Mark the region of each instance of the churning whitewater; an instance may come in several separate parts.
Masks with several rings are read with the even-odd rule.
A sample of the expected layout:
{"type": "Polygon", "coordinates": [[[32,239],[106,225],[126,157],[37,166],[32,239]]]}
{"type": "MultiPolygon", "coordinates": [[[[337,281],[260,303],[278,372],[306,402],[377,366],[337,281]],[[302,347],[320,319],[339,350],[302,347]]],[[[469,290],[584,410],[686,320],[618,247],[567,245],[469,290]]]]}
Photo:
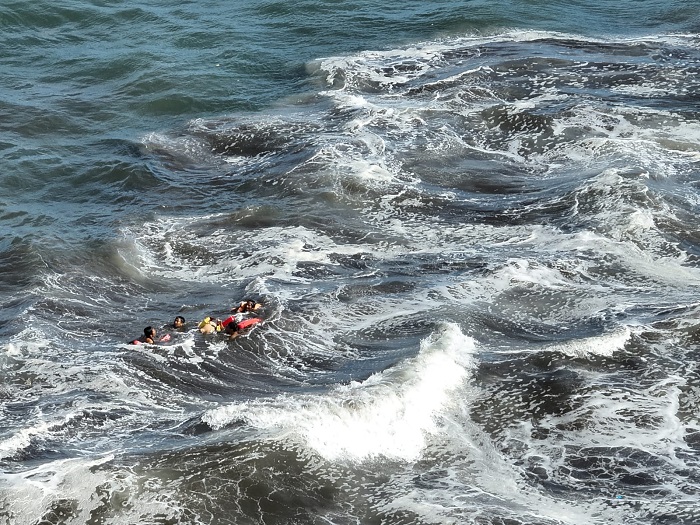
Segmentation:
{"type": "MultiPolygon", "coordinates": [[[[223,105],[223,72],[192,86],[208,25],[223,28],[215,7],[204,7],[176,42],[166,28],[181,18],[161,1],[159,8],[110,11],[110,6],[90,2],[95,19],[65,10],[43,24],[45,44],[68,50],[59,30],[110,31],[130,19],[142,30],[156,26],[168,51],[182,46],[182,85],[165,77],[142,55],[136,67],[108,54],[88,73],[65,58],[72,79],[36,77],[34,87],[55,82],[65,101],[82,100],[82,110],[54,108],[32,132],[18,122],[0,128],[0,146],[6,167],[0,204],[3,307],[0,364],[0,523],[337,524],[689,524],[699,522],[700,378],[698,374],[700,247],[696,218],[700,205],[700,39],[690,30],[587,36],[586,28],[543,27],[456,31],[412,35],[409,12],[397,16],[406,38],[381,41],[381,31],[325,54],[316,53],[278,79],[282,40],[242,48],[239,56],[221,50],[206,68],[223,68],[253,90],[284,82],[274,100],[223,105]],[[199,332],[197,325],[205,316],[225,317],[238,301],[250,297],[261,303],[263,322],[236,339],[199,332]],[[128,345],[148,325],[165,332],[176,314],[186,317],[185,328],[160,345],[128,345]],[[56,127],[54,144],[37,139],[41,126],[56,127]],[[97,85],[122,109],[109,109],[97,85]],[[118,118],[124,127],[119,133],[106,124],[118,118]]],[[[239,15],[254,29],[295,26],[297,6],[259,2],[239,15]]],[[[45,20],[14,5],[16,31],[28,31],[21,20],[45,20]]],[[[23,69],[3,52],[12,85],[19,87],[23,69]]],[[[23,102],[9,99],[5,80],[1,111],[14,115],[23,102]]],[[[300,60],[298,42],[287,60],[300,60]]],[[[314,3],[312,11],[338,8],[314,3]]]]}

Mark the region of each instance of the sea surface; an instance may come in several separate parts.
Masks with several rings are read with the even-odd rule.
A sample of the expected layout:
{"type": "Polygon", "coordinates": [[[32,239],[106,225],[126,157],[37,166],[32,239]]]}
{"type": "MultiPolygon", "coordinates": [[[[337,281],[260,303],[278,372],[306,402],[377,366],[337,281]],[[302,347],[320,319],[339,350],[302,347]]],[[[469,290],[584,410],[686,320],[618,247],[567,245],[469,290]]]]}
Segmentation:
{"type": "Polygon", "coordinates": [[[700,516],[700,3],[695,0],[437,0],[371,1],[2,0],[0,21],[0,525],[262,524],[327,525],[698,525],[700,516]],[[206,316],[223,318],[246,297],[260,302],[263,322],[236,339],[198,333],[197,324],[206,316]],[[148,325],[172,337],[159,345],[129,345],[148,325]],[[182,332],[168,328],[176,314],[188,320],[182,332]]]}

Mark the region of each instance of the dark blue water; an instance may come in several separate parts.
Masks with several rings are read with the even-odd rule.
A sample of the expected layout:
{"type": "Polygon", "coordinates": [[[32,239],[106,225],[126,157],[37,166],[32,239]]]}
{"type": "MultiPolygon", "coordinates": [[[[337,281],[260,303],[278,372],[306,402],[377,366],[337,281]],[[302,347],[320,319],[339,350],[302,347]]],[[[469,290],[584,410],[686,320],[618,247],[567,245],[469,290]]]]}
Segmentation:
{"type": "Polygon", "coordinates": [[[368,3],[364,2],[160,2],[5,2],[0,9],[0,523],[494,524],[690,524],[698,522],[698,336],[700,243],[696,220],[700,206],[700,6],[691,1],[556,2],[508,1],[368,3]],[[222,317],[247,296],[261,302],[263,323],[236,339],[201,334],[196,326],[205,316],[222,317]],[[159,345],[128,345],[147,325],[172,338],[159,345]],[[169,327],[176,314],[188,319],[184,331],[169,327]]]}

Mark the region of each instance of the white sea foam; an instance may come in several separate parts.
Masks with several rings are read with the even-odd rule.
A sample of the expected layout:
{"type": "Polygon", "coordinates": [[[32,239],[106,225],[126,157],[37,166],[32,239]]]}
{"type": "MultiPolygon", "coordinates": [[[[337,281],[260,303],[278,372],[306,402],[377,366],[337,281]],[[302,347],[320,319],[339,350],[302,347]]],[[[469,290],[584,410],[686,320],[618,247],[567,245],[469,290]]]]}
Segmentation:
{"type": "Polygon", "coordinates": [[[166,277],[199,282],[219,282],[224,274],[227,278],[252,279],[266,274],[269,278],[284,279],[290,281],[305,281],[294,274],[300,262],[313,262],[331,265],[337,264],[330,259],[331,254],[345,254],[374,253],[377,248],[371,244],[338,244],[328,236],[300,226],[290,228],[272,227],[249,232],[240,232],[239,241],[257,247],[256,253],[246,259],[229,255],[238,247],[231,244],[229,232],[212,230],[206,238],[199,238],[188,232],[184,225],[194,220],[205,222],[210,219],[179,219],[163,218],[145,226],[145,232],[124,232],[128,236],[134,238],[137,249],[138,267],[145,272],[166,277]],[[198,260],[189,260],[180,256],[169,246],[167,259],[159,258],[146,241],[154,237],[166,239],[166,243],[187,242],[200,245],[211,254],[215,254],[217,262],[203,267],[198,260]]]}
{"type": "Polygon", "coordinates": [[[5,351],[7,355],[14,356],[39,357],[43,356],[47,348],[51,347],[52,342],[46,334],[38,327],[32,324],[32,317],[30,312],[26,312],[25,317],[24,328],[13,336],[7,346],[5,351]]]}
{"type": "Polygon", "coordinates": [[[430,338],[423,341],[419,354],[395,367],[375,374],[366,380],[339,387],[323,397],[305,396],[283,397],[267,402],[262,401],[227,405],[206,412],[201,419],[213,428],[222,428],[235,421],[244,421],[250,426],[268,431],[278,436],[292,436],[330,461],[342,458],[360,460],[380,456],[408,460],[416,459],[426,445],[426,439],[430,434],[439,432],[439,416],[453,401],[452,392],[467,380],[472,366],[473,340],[463,335],[455,325],[448,324],[430,338]]]}
{"type": "MultiPolygon", "coordinates": [[[[611,454],[610,469],[620,460],[613,457],[620,451],[638,450],[641,456],[647,454],[658,459],[657,469],[686,469],[688,459],[679,457],[679,453],[688,449],[685,439],[689,432],[697,428],[697,421],[682,421],[679,417],[679,400],[685,380],[679,377],[670,376],[637,391],[616,388],[612,385],[600,385],[581,401],[581,406],[561,415],[554,415],[540,423],[544,428],[557,429],[557,443],[531,440],[531,430],[526,425],[514,426],[507,431],[509,438],[527,443],[531,455],[546,461],[545,466],[549,472],[555,472],[570,459],[566,450],[571,446],[571,454],[576,455],[576,450],[598,450],[600,454],[611,454]]],[[[642,471],[650,467],[642,463],[642,471]]]]}
{"type": "Polygon", "coordinates": [[[32,440],[40,438],[48,434],[54,424],[47,422],[41,422],[31,427],[27,427],[15,432],[12,436],[0,440],[0,459],[5,459],[12,458],[31,444],[32,440]]]}
{"type": "Polygon", "coordinates": [[[53,509],[53,505],[68,502],[75,505],[74,510],[84,519],[88,519],[90,510],[99,506],[99,498],[94,498],[96,487],[105,486],[109,479],[109,475],[99,467],[113,459],[110,454],[89,460],[77,459],[54,461],[18,474],[4,474],[0,479],[0,484],[11,488],[13,496],[4,509],[12,519],[12,523],[18,525],[28,525],[40,521],[45,514],[53,509]]]}
{"type": "Polygon", "coordinates": [[[632,331],[627,327],[626,326],[601,336],[594,337],[582,338],[563,343],[547,346],[546,350],[556,351],[575,358],[583,358],[594,355],[607,356],[611,356],[616,352],[623,349],[625,345],[632,335],[632,331]]]}
{"type": "MultiPolygon", "coordinates": [[[[56,519],[77,522],[197,521],[197,508],[210,513],[206,520],[265,520],[236,510],[238,487],[225,464],[233,455],[265,478],[279,495],[293,492],[286,469],[278,477],[267,456],[263,467],[234,440],[239,425],[318,458],[319,471],[341,459],[379,461],[348,470],[349,479],[319,479],[319,488],[337,490],[343,512],[377,521],[400,520],[414,511],[428,523],[509,522],[530,523],[625,523],[667,519],[693,521],[670,510],[674,502],[691,500],[697,456],[690,439],[697,433],[697,382],[692,356],[697,335],[694,309],[664,309],[695,295],[699,282],[693,231],[686,222],[698,205],[696,182],[700,130],[692,108],[695,35],[596,40],[546,31],[514,31],[504,34],[447,39],[405,49],[365,53],[321,61],[333,89],[309,96],[293,123],[256,112],[227,119],[193,121],[184,129],[145,136],[145,157],[116,141],[89,141],[95,170],[73,170],[97,190],[99,201],[71,192],[68,199],[43,199],[55,208],[36,220],[22,217],[23,206],[7,206],[10,223],[33,230],[31,238],[4,241],[9,263],[45,257],[48,275],[19,275],[13,299],[36,293],[39,318],[28,311],[19,335],[3,345],[7,425],[0,443],[0,456],[16,474],[0,476],[12,488],[0,503],[20,525],[56,519]],[[494,381],[502,370],[484,360],[485,376],[471,382],[475,343],[453,324],[440,328],[418,348],[401,348],[413,358],[383,352],[400,344],[400,327],[418,317],[422,326],[448,316],[497,340],[513,322],[567,333],[569,321],[610,320],[603,334],[551,344],[522,343],[529,351],[551,353],[573,377],[570,406],[541,408],[551,400],[527,384],[513,384],[513,399],[495,406],[491,421],[477,420],[490,405],[470,388],[494,381]],[[152,348],[119,347],[103,333],[114,312],[172,311],[175,293],[196,295],[189,310],[207,309],[240,288],[269,296],[277,316],[294,315],[294,325],[268,323],[239,355],[221,341],[194,346],[194,336],[177,345],[152,348]],[[274,391],[284,367],[295,368],[303,389],[265,400],[244,384],[226,385],[239,402],[214,405],[222,355],[261,363],[262,386],[274,391]],[[617,483],[628,450],[641,454],[640,471],[659,482],[637,491],[658,505],[635,502],[613,517],[606,503],[576,503],[577,498],[605,498],[605,482],[617,483]],[[306,206],[310,180],[328,197],[328,213],[294,227],[284,211],[239,229],[237,204],[306,206]],[[191,198],[202,188],[191,176],[235,177],[247,167],[237,200],[191,198]],[[110,439],[125,451],[112,465],[109,457],[54,462],[38,453],[27,465],[16,460],[47,443],[60,457],[106,449],[110,439]],[[159,207],[138,206],[150,181],[172,178],[184,189],[159,207]],[[567,460],[584,448],[580,461],[600,455],[613,466],[599,478],[593,469],[577,480],[567,460]],[[204,421],[232,433],[180,434],[179,418],[205,408],[204,421]],[[289,133],[294,148],[273,170],[266,151],[255,157],[256,138],[269,138],[273,158],[289,133]],[[228,154],[228,132],[242,122],[231,134],[253,144],[251,156],[228,154]],[[116,276],[109,251],[115,222],[124,228],[116,276]],[[385,458],[416,463],[366,477],[385,458]],[[192,394],[175,373],[197,379],[208,394],[192,394]],[[93,222],[93,208],[111,208],[114,221],[93,222]],[[361,375],[366,380],[328,387],[336,378],[361,375]],[[338,229],[313,226],[338,212],[338,229]],[[528,467],[540,461],[549,477],[540,481],[528,467]],[[87,223],[66,240],[58,227],[87,223]],[[633,325],[655,318],[668,332],[633,325]],[[36,278],[45,286],[26,295],[25,282],[36,278]],[[657,77],[645,78],[640,64],[653,66],[657,77]],[[78,240],[80,254],[65,254],[65,247],[78,240]],[[629,83],[606,83],[620,71],[629,83]],[[469,180],[473,168],[487,183],[469,180]],[[200,209],[223,210],[217,215],[200,215],[200,209]],[[105,411],[90,421],[91,408],[105,411]],[[63,504],[74,512],[58,516],[63,504]],[[184,460],[178,452],[192,443],[184,460]]],[[[216,112],[222,92],[216,88],[194,105],[167,96],[156,105],[147,93],[133,107],[147,110],[147,124],[206,107],[216,112]]],[[[300,481],[317,480],[308,464],[301,467],[300,481]]],[[[16,319],[2,319],[4,333],[14,333],[16,319]]],[[[517,361],[505,362],[507,383],[517,361]]],[[[13,149],[15,160],[32,148],[13,149]]],[[[73,186],[56,176],[57,188],[73,186]]],[[[327,521],[352,520],[340,513],[327,521]]],[[[251,92],[250,108],[262,101],[251,92]]]]}

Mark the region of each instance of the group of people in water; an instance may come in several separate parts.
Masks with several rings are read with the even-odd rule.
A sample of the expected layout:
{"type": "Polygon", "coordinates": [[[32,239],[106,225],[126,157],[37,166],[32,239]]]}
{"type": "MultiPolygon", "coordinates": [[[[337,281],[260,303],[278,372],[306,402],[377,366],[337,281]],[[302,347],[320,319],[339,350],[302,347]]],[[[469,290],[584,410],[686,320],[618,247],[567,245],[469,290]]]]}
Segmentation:
{"type": "MultiPolygon", "coordinates": [[[[260,317],[252,315],[263,306],[252,299],[246,299],[231,309],[231,314],[227,318],[223,320],[210,316],[207,317],[198,324],[198,331],[203,334],[220,333],[222,332],[231,339],[237,337],[249,329],[254,325],[262,321],[260,317]]],[[[171,337],[170,332],[158,337],[156,328],[147,326],[140,337],[131,341],[130,344],[156,344],[170,341],[171,337]]],[[[173,322],[166,328],[178,331],[184,331],[186,322],[184,316],[176,316],[173,322]]]]}

